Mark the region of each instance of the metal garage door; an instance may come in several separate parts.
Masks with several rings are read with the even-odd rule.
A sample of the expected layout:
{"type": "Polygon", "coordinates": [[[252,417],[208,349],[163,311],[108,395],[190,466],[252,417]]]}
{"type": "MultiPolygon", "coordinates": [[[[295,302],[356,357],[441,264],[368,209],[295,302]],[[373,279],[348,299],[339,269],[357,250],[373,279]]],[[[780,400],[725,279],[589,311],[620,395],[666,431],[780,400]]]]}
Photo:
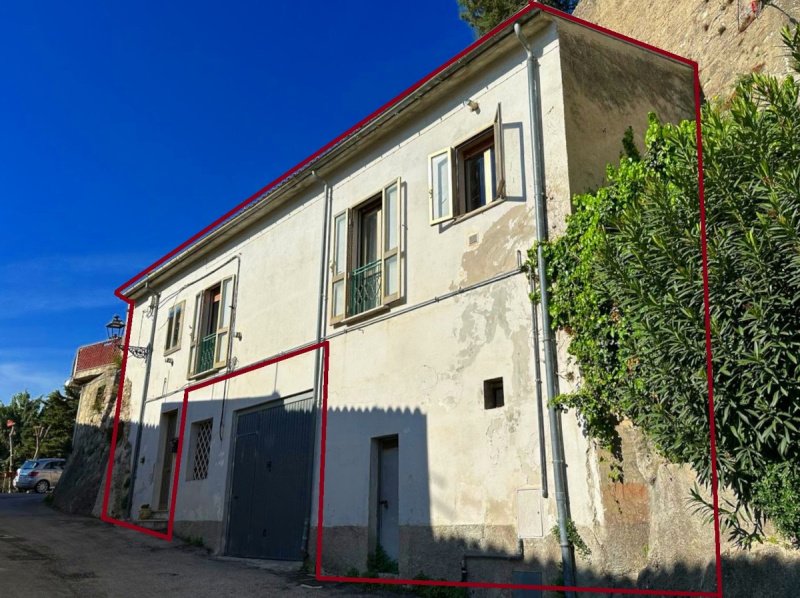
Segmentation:
{"type": "Polygon", "coordinates": [[[302,544],[310,500],[309,469],[312,457],[314,432],[313,397],[275,403],[241,412],[237,416],[229,516],[227,552],[231,555],[244,557],[289,560],[300,560],[304,557],[302,544]]]}

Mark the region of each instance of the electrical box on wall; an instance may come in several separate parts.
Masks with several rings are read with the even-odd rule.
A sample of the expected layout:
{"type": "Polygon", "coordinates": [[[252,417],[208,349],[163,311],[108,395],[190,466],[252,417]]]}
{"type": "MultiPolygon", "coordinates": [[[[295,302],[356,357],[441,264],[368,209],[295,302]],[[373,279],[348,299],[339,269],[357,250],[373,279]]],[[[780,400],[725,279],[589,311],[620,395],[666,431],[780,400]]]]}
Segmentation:
{"type": "Polygon", "coordinates": [[[518,537],[522,539],[543,537],[542,504],[541,489],[537,488],[525,488],[517,490],[517,523],[518,537]]]}

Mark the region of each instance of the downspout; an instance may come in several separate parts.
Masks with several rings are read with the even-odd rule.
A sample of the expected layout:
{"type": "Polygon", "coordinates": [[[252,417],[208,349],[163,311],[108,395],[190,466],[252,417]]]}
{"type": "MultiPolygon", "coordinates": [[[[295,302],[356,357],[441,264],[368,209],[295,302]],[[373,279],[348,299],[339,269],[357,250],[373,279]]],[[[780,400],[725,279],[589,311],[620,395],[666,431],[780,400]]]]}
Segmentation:
{"type": "Polygon", "coordinates": [[[539,442],[541,481],[541,496],[547,499],[549,494],[546,456],[546,442],[544,432],[544,422],[541,368],[541,358],[539,345],[540,339],[536,302],[534,298],[536,291],[535,275],[532,268],[524,266],[521,252],[517,251],[519,268],[526,270],[529,286],[529,290],[531,299],[532,337],[533,358],[535,379],[535,388],[539,442]]]}
{"type": "MultiPolygon", "coordinates": [[[[143,384],[142,394],[134,452],[132,464],[132,470],[130,484],[128,491],[127,504],[127,518],[130,519],[133,507],[133,494],[138,470],[140,449],[143,426],[143,420],[146,403],[147,398],[153,353],[153,346],[156,329],[158,310],[160,298],[160,293],[151,292],[151,300],[152,320],[150,337],[147,347],[147,353],[145,361],[145,372],[143,384]]],[[[124,380],[120,380],[124,393],[124,380]]]]}
{"type": "MultiPolygon", "coordinates": [[[[330,232],[329,221],[331,197],[331,187],[327,180],[320,176],[316,171],[312,170],[312,177],[324,184],[323,199],[324,203],[320,255],[319,289],[316,334],[316,342],[321,343],[325,337],[325,317],[327,302],[327,275],[328,271],[326,258],[328,241],[330,232]]],[[[313,397],[314,436],[312,457],[308,471],[308,487],[313,488],[314,473],[318,465],[318,453],[316,447],[320,422],[321,401],[322,361],[321,349],[316,349],[315,354],[313,397]]],[[[308,514],[302,540],[302,551],[307,556],[310,537],[310,531],[314,510],[314,501],[310,500],[308,514]]]]}
{"type": "MultiPolygon", "coordinates": [[[[562,562],[563,581],[565,586],[575,586],[575,567],[573,550],[568,536],[567,523],[569,516],[564,457],[563,438],[561,432],[560,411],[553,403],[558,394],[556,370],[557,366],[553,330],[549,310],[549,289],[543,245],[547,240],[546,196],[541,106],[538,63],[530,43],[522,32],[520,24],[514,23],[514,32],[527,54],[527,65],[534,176],[534,199],[536,222],[537,266],[541,296],[541,310],[545,377],[547,393],[554,481],[562,562]]],[[[566,591],[567,598],[574,598],[574,591],[566,591]]]]}

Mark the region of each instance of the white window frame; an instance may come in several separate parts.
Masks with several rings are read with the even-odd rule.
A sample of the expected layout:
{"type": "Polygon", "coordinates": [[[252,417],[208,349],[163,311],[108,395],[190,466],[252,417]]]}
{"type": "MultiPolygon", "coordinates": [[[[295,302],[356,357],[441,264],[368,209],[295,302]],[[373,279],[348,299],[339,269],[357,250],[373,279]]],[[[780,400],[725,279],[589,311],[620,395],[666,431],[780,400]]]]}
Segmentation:
{"type": "Polygon", "coordinates": [[[382,304],[386,305],[399,299],[402,294],[401,242],[402,238],[402,227],[400,223],[402,215],[401,205],[402,185],[401,177],[399,177],[382,188],[381,232],[381,245],[382,257],[381,286],[382,304]],[[396,191],[396,204],[394,212],[394,231],[396,242],[392,247],[387,246],[390,238],[389,229],[388,191],[394,187],[396,191]],[[389,283],[387,263],[394,257],[396,261],[396,273],[393,280],[396,293],[388,294],[389,283]]]}
{"type": "Polygon", "coordinates": [[[453,149],[448,147],[433,153],[428,156],[429,190],[429,199],[430,205],[429,210],[430,224],[433,225],[454,219],[454,192],[456,187],[454,179],[454,171],[453,166],[454,162],[453,149]],[[435,211],[436,199],[434,192],[434,159],[444,154],[447,154],[447,163],[446,172],[450,175],[447,179],[448,186],[447,189],[448,196],[446,204],[449,209],[448,212],[437,216],[435,211]]]}

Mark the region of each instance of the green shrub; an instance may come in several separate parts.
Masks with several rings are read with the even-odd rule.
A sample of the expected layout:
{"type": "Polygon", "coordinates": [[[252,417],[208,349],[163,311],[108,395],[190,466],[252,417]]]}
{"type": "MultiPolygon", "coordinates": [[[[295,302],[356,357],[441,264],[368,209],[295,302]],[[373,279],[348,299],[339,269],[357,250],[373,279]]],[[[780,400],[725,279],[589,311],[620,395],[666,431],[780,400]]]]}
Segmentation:
{"type": "Polygon", "coordinates": [[[755,483],[754,502],[776,526],[779,531],[796,545],[800,544],[800,500],[800,471],[797,467],[787,463],[769,466],[765,475],[755,483]]]}
{"type": "Polygon", "coordinates": [[[369,572],[380,573],[388,573],[397,574],[399,571],[398,564],[395,560],[391,559],[379,543],[376,547],[375,552],[369,555],[368,558],[367,568],[369,572]]]}
{"type": "MultiPolygon", "coordinates": [[[[576,197],[565,235],[544,248],[548,259],[553,323],[571,336],[570,352],[577,358],[583,381],[577,392],[557,398],[560,406],[578,410],[588,434],[619,455],[615,427],[623,418],[632,421],[664,456],[675,462],[692,464],[702,484],[711,482],[703,272],[695,123],[661,124],[652,114],[642,156],[627,137],[620,165],[608,168],[608,185],[591,194],[576,197]]],[[[800,462],[800,108],[800,82],[755,73],[743,78],[728,106],[704,105],[702,118],[708,272],[719,483],[733,492],[736,499],[720,508],[731,538],[744,545],[763,538],[762,523],[769,516],[787,537],[796,539],[800,533],[795,505],[800,503],[795,464],[800,462]]],[[[800,65],[800,28],[783,32],[797,69],[800,65]]],[[[697,491],[692,496],[707,513],[710,508],[697,491]]]]}
{"type": "MultiPolygon", "coordinates": [[[[429,586],[414,586],[414,594],[426,598],[465,598],[469,595],[466,588],[447,586],[429,586]]],[[[423,571],[414,577],[413,580],[423,581],[432,580],[432,578],[428,577],[423,571]]]]}

